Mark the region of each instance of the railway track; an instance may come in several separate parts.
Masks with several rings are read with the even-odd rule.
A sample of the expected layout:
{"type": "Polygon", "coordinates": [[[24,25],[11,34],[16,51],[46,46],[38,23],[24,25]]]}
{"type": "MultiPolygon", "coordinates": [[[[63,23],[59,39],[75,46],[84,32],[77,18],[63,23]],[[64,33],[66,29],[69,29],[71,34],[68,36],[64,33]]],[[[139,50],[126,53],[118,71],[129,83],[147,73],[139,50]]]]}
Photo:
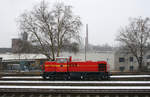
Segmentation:
{"type": "MultiPolygon", "coordinates": [[[[150,90],[148,89],[143,88],[139,87],[142,89],[132,89],[134,88],[130,89],[129,88],[123,89],[118,89],[119,87],[118,88],[114,87],[112,87],[116,89],[113,89],[109,87],[107,88],[109,89],[102,89],[98,88],[96,89],[92,89],[90,86],[88,90],[87,88],[85,89],[81,88],[79,89],[75,88],[77,89],[70,88],[64,89],[64,87],[60,88],[59,86],[59,88],[57,87],[49,89],[45,88],[46,89],[40,89],[34,88],[36,89],[28,88],[10,88],[9,86],[9,89],[1,89],[0,92],[0,97],[150,97],[150,90]]],[[[5,88],[7,88],[6,86],[5,88]]]]}
{"type": "MultiPolygon", "coordinates": [[[[125,81],[45,81],[41,79],[41,76],[26,76],[22,77],[16,76],[18,77],[12,76],[14,77],[8,76],[2,76],[0,80],[0,97],[150,97],[150,80],[148,81],[125,81]]],[[[141,76],[137,77],[136,75],[135,79],[138,78],[149,78],[149,76],[141,76]]],[[[115,76],[117,80],[119,77],[115,76]]],[[[130,80],[132,77],[131,75],[130,80]]],[[[126,76],[122,77],[125,78],[125,77],[126,76]]]]}
{"type": "Polygon", "coordinates": [[[127,93],[129,94],[125,93],[119,93],[121,94],[108,93],[110,94],[106,93],[108,94],[102,93],[104,94],[99,93],[95,94],[88,93],[84,94],[82,93],[78,94],[66,93],[56,93],[58,94],[54,93],[50,93],[52,94],[46,93],[41,93],[43,94],[39,93],[35,93],[37,94],[31,93],[14,93],[16,94],[12,93],[2,93],[1,92],[0,97],[150,97],[149,94],[131,94],[127,93]]]}
{"type": "MultiPolygon", "coordinates": [[[[117,75],[113,76],[115,75],[111,76],[112,77],[108,80],[113,81],[150,81],[150,75],[119,75],[115,76],[117,75]]],[[[1,75],[0,80],[5,80],[3,79],[8,80],[29,80],[33,81],[31,80],[38,81],[42,81],[43,80],[42,76],[31,76],[33,75],[28,76],[30,75],[26,76],[21,75],[23,76],[18,75],[20,76],[17,75],[17,76],[12,75],[14,76],[2,76],[1,75]]]]}
{"type": "Polygon", "coordinates": [[[150,86],[150,81],[8,81],[4,80],[2,81],[1,79],[0,84],[1,85],[9,85],[13,86],[13,85],[17,86],[15,85],[21,85],[34,86],[32,85],[37,86],[150,86]]]}

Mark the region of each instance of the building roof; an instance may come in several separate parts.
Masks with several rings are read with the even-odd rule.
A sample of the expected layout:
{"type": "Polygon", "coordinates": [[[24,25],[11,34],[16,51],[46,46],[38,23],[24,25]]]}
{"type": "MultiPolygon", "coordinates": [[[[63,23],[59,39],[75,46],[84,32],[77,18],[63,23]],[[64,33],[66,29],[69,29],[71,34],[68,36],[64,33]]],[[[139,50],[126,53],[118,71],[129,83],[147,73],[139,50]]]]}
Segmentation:
{"type": "Polygon", "coordinates": [[[10,52],[8,53],[12,52],[12,48],[0,48],[0,53],[5,53],[10,52]]]}
{"type": "Polygon", "coordinates": [[[47,59],[47,57],[45,55],[41,54],[14,54],[10,53],[6,53],[4,54],[0,54],[0,56],[2,59],[3,60],[18,60],[19,59],[23,60],[26,59],[24,60],[38,59],[47,59]]]}

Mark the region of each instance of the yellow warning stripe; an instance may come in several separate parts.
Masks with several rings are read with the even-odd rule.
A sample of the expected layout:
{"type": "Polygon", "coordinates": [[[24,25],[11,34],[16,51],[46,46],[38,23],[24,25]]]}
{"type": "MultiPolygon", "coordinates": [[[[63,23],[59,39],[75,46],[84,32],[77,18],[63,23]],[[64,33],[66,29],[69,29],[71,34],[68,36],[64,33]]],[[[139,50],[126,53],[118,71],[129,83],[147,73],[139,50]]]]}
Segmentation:
{"type": "Polygon", "coordinates": [[[67,67],[67,65],[45,65],[45,67],[67,67]]]}
{"type": "MultiPolygon", "coordinates": [[[[69,64],[68,67],[97,67],[97,65],[78,65],[80,64],[75,65],[69,64]]],[[[67,67],[67,63],[66,65],[60,64],[48,64],[44,66],[47,67],[67,67]]],[[[100,67],[102,68],[106,68],[105,65],[104,67],[100,67]]]]}

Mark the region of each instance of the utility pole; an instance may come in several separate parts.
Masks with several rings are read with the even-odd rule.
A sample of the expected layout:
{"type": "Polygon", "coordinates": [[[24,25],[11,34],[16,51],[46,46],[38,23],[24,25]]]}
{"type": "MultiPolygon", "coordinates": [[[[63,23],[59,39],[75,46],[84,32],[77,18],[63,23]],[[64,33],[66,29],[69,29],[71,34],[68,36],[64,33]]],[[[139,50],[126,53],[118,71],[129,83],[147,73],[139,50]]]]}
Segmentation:
{"type": "Polygon", "coordinates": [[[85,44],[85,62],[87,58],[86,54],[88,53],[86,53],[88,49],[88,24],[86,24],[86,31],[85,44]]]}

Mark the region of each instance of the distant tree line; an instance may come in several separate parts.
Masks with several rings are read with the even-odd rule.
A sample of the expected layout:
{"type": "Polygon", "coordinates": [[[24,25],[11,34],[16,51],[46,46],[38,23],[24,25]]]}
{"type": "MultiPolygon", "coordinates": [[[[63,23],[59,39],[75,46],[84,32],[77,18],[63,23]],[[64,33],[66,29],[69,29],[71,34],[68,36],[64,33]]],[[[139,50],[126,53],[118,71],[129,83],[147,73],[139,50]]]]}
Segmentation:
{"type": "Polygon", "coordinates": [[[108,44],[104,44],[102,45],[92,45],[93,50],[96,51],[113,51],[113,47],[108,44]]]}
{"type": "MultiPolygon", "coordinates": [[[[24,53],[42,53],[40,49],[39,50],[40,46],[38,45],[33,45],[30,41],[22,40],[21,38],[19,39],[18,40],[18,41],[16,45],[18,46],[16,47],[12,50],[10,51],[9,49],[10,53],[12,51],[14,53],[21,53],[19,54],[24,53]]],[[[75,53],[79,52],[79,43],[73,42],[71,43],[67,42],[69,43],[65,43],[62,48],[60,52],[71,52],[75,53]]],[[[56,49],[57,49],[57,47],[53,47],[56,49]]],[[[7,51],[7,49],[4,50],[7,51]]],[[[45,46],[47,46],[46,44],[45,46]]],[[[47,51],[48,53],[48,50],[47,51]]]]}

